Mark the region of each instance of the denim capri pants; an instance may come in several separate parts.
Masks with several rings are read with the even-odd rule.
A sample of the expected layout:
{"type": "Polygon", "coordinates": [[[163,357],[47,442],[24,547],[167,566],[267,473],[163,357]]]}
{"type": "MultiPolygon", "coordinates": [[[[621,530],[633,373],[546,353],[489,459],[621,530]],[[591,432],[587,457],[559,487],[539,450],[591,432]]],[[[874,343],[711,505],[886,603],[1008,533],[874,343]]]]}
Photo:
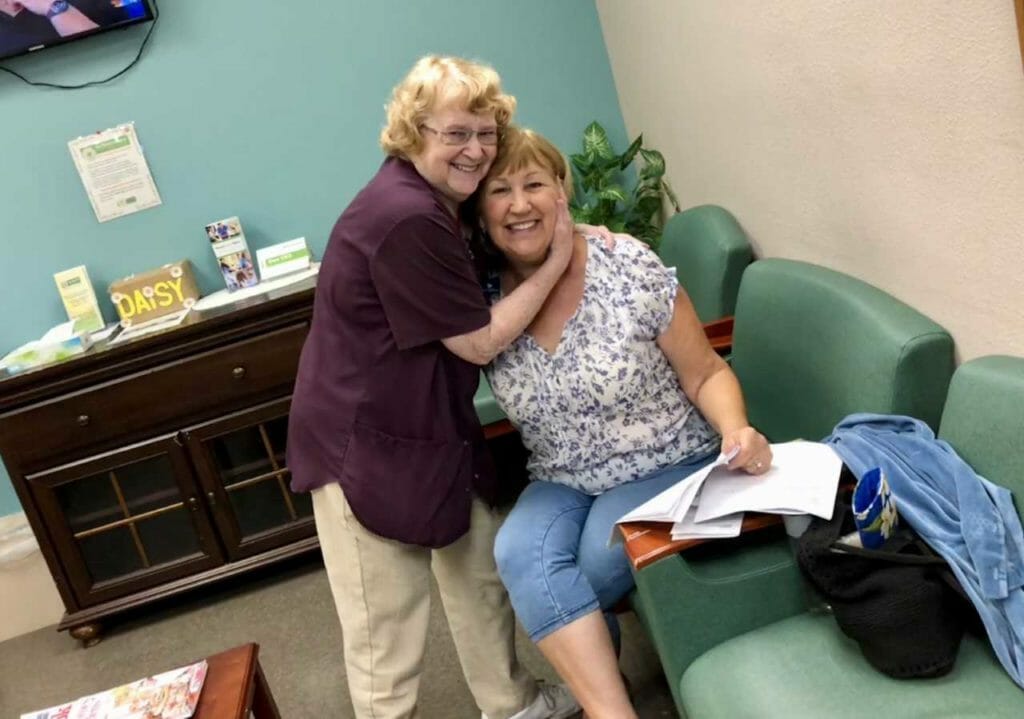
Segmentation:
{"type": "Polygon", "coordinates": [[[517,617],[534,643],[577,619],[598,609],[605,613],[614,642],[618,647],[618,626],[611,608],[634,587],[632,572],[622,542],[609,543],[615,522],[623,515],[712,461],[716,453],[672,465],[596,495],[590,495],[564,485],[540,480],[532,481],[523,492],[499,531],[495,543],[495,556],[500,575],[507,589],[517,617]]]}

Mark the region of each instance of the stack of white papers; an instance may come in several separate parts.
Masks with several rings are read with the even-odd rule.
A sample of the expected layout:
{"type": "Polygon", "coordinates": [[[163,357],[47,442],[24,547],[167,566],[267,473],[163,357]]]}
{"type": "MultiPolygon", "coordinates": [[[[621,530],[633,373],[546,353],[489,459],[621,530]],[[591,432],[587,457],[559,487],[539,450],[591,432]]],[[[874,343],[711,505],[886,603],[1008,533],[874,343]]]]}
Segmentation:
{"type": "Polygon", "coordinates": [[[741,532],[744,513],[742,512],[700,522],[696,521],[697,507],[691,507],[681,522],[674,522],[671,528],[671,539],[677,540],[716,538],[730,538],[738,536],[741,532]]]}
{"type": "Polygon", "coordinates": [[[795,441],[771,445],[773,457],[771,468],[762,475],[750,475],[740,470],[729,470],[727,465],[731,458],[721,455],[712,463],[689,476],[620,518],[617,523],[644,521],[672,522],[672,539],[685,539],[735,537],[740,533],[744,512],[749,511],[787,515],[809,514],[828,519],[832,516],[842,463],[830,446],[815,442],[795,441]]]}

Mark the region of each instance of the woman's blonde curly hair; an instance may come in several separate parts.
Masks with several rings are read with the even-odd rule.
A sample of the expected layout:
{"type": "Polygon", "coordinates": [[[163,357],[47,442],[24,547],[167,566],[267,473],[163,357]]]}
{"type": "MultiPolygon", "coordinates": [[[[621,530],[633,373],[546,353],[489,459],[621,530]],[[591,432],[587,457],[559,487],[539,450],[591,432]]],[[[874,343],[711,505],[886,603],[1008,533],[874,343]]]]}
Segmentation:
{"type": "Polygon", "coordinates": [[[391,98],[386,107],[387,122],[380,136],[381,147],[389,155],[407,158],[418,153],[424,140],[419,127],[427,115],[441,106],[450,105],[475,113],[493,112],[500,135],[509,124],[516,106],[516,98],[502,92],[500,79],[496,71],[487,65],[455,57],[445,57],[431,55],[420,59],[401,82],[393,89],[391,98]]]}

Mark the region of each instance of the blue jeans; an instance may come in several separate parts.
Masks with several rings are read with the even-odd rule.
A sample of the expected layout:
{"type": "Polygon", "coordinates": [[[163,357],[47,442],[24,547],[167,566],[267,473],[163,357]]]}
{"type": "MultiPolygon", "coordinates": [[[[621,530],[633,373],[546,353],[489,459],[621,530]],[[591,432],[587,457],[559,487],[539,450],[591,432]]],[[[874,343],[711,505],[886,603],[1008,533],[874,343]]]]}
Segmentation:
{"type": "Polygon", "coordinates": [[[495,556],[500,576],[508,591],[515,613],[532,640],[536,642],[558,629],[598,609],[603,610],[614,640],[618,647],[618,626],[611,608],[635,586],[630,566],[621,542],[609,543],[614,523],[623,515],[713,460],[713,454],[668,467],[595,496],[553,482],[533,481],[525,489],[499,531],[495,543],[495,556]]]}

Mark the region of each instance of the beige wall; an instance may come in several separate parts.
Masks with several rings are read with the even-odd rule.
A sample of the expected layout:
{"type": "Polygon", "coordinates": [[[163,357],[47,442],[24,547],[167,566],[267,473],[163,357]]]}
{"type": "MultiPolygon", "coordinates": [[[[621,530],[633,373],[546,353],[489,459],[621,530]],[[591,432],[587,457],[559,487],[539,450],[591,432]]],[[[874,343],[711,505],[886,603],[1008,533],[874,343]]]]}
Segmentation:
{"type": "Polygon", "coordinates": [[[803,259],[844,271],[887,290],[949,328],[957,341],[960,359],[991,353],[1024,354],[1024,81],[1012,0],[936,2],[929,0],[596,0],[627,128],[666,155],[669,178],[684,207],[713,202],[733,211],[750,236],[757,255],[803,259]]]}

